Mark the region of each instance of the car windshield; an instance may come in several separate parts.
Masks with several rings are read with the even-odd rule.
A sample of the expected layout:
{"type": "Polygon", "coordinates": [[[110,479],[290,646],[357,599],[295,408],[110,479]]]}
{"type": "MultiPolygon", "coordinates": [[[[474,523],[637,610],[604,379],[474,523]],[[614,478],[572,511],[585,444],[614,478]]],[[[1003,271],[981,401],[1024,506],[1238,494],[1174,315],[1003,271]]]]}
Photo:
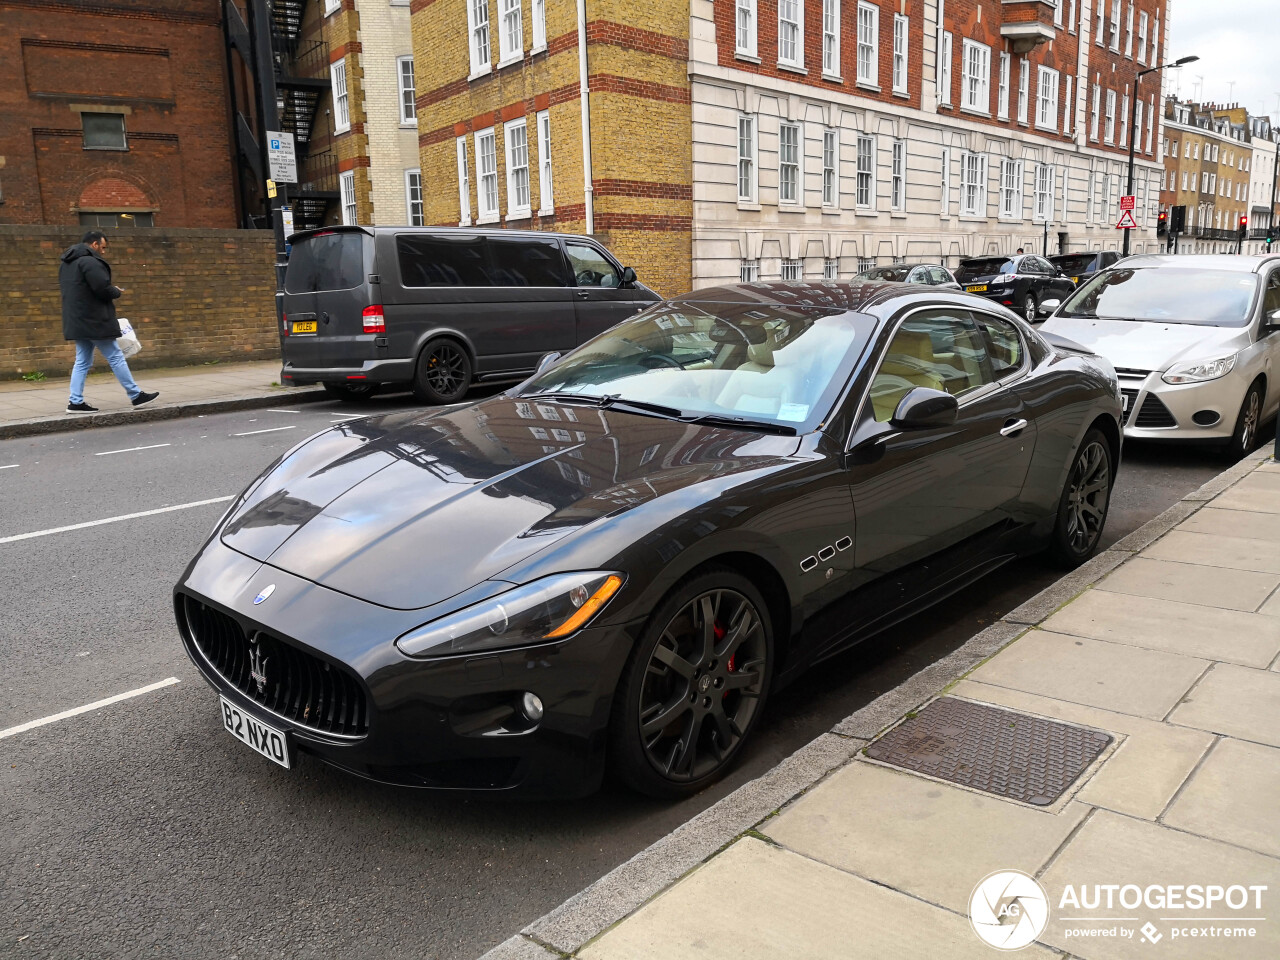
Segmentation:
{"type": "Polygon", "coordinates": [[[1241,271],[1170,267],[1166,268],[1112,269],[1098,274],[1080,287],[1064,304],[1059,315],[1066,317],[1133,320],[1217,326],[1243,326],[1247,324],[1258,283],[1257,275],[1241,271]]]}
{"type": "Polygon", "coordinates": [[[1057,256],[1050,258],[1055,267],[1065,274],[1075,276],[1092,270],[1096,255],[1091,253],[1084,254],[1057,256]]]}
{"type": "Polygon", "coordinates": [[[998,274],[1011,274],[1016,272],[1016,265],[1014,261],[1007,258],[982,258],[964,261],[960,266],[955,275],[957,279],[962,282],[980,277],[998,274]]]}
{"type": "Polygon", "coordinates": [[[857,275],[856,279],[901,282],[905,282],[912,268],[909,266],[898,265],[873,268],[857,275]]]}
{"type": "Polygon", "coordinates": [[[688,418],[727,417],[767,422],[806,432],[816,426],[832,406],[848,372],[874,335],[878,320],[837,307],[791,306],[763,303],[672,302],[655,305],[599,335],[523,384],[516,395],[573,394],[588,398],[615,398],[620,402],[660,405],[688,418]]]}

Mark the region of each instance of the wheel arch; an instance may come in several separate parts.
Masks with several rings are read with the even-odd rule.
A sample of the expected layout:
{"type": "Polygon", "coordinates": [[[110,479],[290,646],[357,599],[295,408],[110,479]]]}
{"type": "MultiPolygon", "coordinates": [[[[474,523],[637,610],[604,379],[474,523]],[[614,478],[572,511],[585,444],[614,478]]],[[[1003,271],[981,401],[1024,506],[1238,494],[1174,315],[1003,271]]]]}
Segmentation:
{"type": "Polygon", "coordinates": [[[1121,460],[1122,442],[1120,428],[1112,416],[1105,414],[1099,414],[1089,425],[1085,433],[1092,429],[1098,429],[1107,440],[1112,459],[1113,469],[1113,474],[1119,471],[1121,460]]]}
{"type": "Polygon", "coordinates": [[[714,555],[702,560],[681,577],[671,589],[677,589],[680,583],[709,569],[717,567],[726,567],[744,576],[759,589],[767,605],[773,632],[775,651],[775,679],[788,658],[791,648],[793,615],[791,597],[785,581],[779,571],[766,559],[756,554],[738,551],[731,551],[714,555]]]}

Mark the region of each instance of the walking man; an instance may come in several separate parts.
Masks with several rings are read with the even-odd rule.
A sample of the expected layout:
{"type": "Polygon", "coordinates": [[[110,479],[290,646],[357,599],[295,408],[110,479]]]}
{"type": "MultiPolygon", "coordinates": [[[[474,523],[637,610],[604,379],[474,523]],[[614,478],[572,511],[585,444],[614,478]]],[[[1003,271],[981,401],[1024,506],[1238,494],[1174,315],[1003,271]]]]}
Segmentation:
{"type": "Polygon", "coordinates": [[[159,392],[144,392],[133,380],[125,357],[115,340],[123,334],[116,318],[115,302],[125,291],[111,283],[111,268],[104,258],[108,243],[105,234],[91,230],[84,235],[81,242],[69,248],[62,254],[59,275],[62,302],[64,339],[76,342],[76,358],[71,377],[68,413],[91,413],[98,409],[85,402],[83,392],[87,376],[92,366],[95,348],[103,355],[134,406],[140,406],[157,398],[159,392]]]}

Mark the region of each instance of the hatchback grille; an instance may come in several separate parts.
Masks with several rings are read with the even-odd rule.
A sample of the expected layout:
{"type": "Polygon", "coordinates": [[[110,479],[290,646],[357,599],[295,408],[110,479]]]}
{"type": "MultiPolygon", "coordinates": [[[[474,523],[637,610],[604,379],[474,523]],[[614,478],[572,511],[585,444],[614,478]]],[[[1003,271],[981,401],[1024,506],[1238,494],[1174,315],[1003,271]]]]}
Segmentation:
{"type": "Polygon", "coordinates": [[[259,630],[246,630],[237,620],[188,596],[182,598],[191,640],[220,676],[250,699],[286,719],[321,732],[346,736],[364,736],[368,728],[368,709],[363,687],[346,668],[327,662],[274,635],[259,630]]]}
{"type": "Polygon", "coordinates": [[[1134,425],[1139,428],[1152,428],[1177,427],[1177,421],[1167,407],[1157,396],[1148,394],[1138,412],[1134,425]]]}
{"type": "Polygon", "coordinates": [[[1127,400],[1122,416],[1122,422],[1127,424],[1136,404],[1139,389],[1135,388],[1125,388],[1121,387],[1121,392],[1127,400]]]}

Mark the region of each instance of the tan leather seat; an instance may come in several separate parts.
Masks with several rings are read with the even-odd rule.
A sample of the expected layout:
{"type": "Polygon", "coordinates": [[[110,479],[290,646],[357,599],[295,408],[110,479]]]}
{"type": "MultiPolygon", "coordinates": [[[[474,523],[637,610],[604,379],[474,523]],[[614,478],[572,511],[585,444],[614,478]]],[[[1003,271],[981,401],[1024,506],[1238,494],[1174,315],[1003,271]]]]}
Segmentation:
{"type": "Polygon", "coordinates": [[[934,370],[936,363],[931,338],[927,333],[901,328],[894,336],[885,359],[872,384],[871,394],[876,420],[883,422],[890,420],[901,398],[913,387],[920,386],[941,390],[945,388],[943,382],[934,370]]]}
{"type": "Polygon", "coordinates": [[[779,348],[774,327],[766,327],[767,338],[761,343],[748,345],[746,362],[741,364],[733,371],[715,401],[718,406],[745,415],[759,415],[776,416],[784,403],[792,402],[797,385],[797,370],[776,367],[776,352],[779,348]]]}

